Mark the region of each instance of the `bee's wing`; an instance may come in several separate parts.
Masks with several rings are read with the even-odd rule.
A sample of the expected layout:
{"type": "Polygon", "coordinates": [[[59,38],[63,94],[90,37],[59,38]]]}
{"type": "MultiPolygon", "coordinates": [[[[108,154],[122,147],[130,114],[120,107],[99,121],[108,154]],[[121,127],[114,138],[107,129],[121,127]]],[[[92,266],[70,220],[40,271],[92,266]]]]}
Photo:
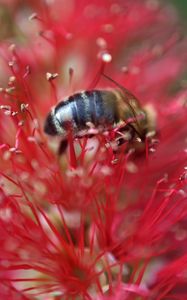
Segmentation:
{"type": "MultiPolygon", "coordinates": [[[[114,80],[105,74],[103,73],[101,74],[107,79],[114,83],[115,85],[119,87],[122,92],[123,92],[124,96],[123,100],[125,101],[130,108],[132,112],[134,119],[135,117],[137,127],[138,127],[139,132],[141,132],[141,127],[138,120],[137,114],[134,108],[130,102],[130,100],[135,100],[138,104],[139,102],[139,101],[135,95],[133,94],[127,89],[114,80]]],[[[140,135],[139,133],[140,138],[143,138],[140,135]]],[[[133,126],[132,123],[131,126],[133,126]]]]}

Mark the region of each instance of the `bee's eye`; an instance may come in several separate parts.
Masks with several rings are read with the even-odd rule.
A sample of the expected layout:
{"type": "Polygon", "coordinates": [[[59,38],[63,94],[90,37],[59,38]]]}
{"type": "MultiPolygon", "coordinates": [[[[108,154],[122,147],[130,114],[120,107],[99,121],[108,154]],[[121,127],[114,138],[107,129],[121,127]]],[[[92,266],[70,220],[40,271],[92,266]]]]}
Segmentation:
{"type": "Polygon", "coordinates": [[[50,113],[49,113],[46,119],[44,126],[44,130],[46,134],[51,135],[53,136],[58,134],[58,131],[56,125],[55,127],[54,116],[50,113]]]}

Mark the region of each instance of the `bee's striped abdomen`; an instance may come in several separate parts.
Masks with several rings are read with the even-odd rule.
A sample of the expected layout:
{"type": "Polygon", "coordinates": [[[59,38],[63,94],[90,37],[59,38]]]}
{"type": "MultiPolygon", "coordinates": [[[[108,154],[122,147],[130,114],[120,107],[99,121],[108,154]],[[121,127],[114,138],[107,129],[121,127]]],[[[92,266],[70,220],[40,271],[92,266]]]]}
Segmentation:
{"type": "Polygon", "coordinates": [[[111,100],[111,92],[109,92],[109,96],[107,91],[93,90],[95,91],[87,91],[82,94],[82,97],[84,97],[84,102],[86,107],[85,109],[85,124],[87,123],[86,122],[90,122],[94,124],[95,126],[102,125],[111,125],[114,123],[118,122],[118,118],[116,98],[111,100]],[[107,97],[108,94],[109,97],[107,97]]]}
{"type": "Polygon", "coordinates": [[[118,102],[116,98],[116,94],[110,91],[105,90],[94,90],[90,91],[87,91],[75,94],[71,96],[66,100],[61,102],[51,111],[46,120],[45,127],[45,132],[51,135],[57,135],[66,136],[69,129],[71,130],[75,136],[79,135],[80,131],[84,130],[88,130],[91,124],[96,127],[100,126],[101,130],[107,129],[119,122],[119,111],[118,102]]]}
{"type": "Polygon", "coordinates": [[[104,110],[103,103],[101,98],[100,91],[88,91],[77,94],[76,94],[72,97],[70,97],[68,101],[71,106],[72,112],[72,118],[75,123],[78,130],[85,129],[88,123],[89,122],[93,123],[96,127],[100,122],[100,121],[104,114],[104,110]]]}
{"type": "Polygon", "coordinates": [[[115,98],[111,103],[111,91],[110,93],[110,97],[108,100],[106,91],[95,90],[93,91],[89,91],[78,93],[74,95],[69,97],[66,101],[60,102],[55,109],[55,115],[59,122],[62,127],[64,128],[68,127],[66,125],[71,122],[74,129],[78,131],[87,127],[88,122],[92,122],[95,126],[102,125],[111,125],[118,122],[118,118],[115,98]]]}

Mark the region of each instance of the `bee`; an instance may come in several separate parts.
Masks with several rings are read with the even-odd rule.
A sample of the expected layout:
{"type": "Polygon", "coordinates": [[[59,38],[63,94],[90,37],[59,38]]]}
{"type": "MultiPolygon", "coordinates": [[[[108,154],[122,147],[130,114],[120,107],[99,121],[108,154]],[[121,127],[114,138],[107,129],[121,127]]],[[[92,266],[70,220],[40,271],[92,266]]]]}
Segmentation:
{"type": "Polygon", "coordinates": [[[104,132],[114,130],[118,132],[117,142],[119,146],[127,140],[133,141],[133,140],[138,138],[140,142],[143,142],[148,132],[152,131],[154,126],[150,120],[147,108],[143,108],[136,97],[129,91],[116,83],[119,88],[107,89],[104,90],[100,89],[88,90],[76,93],[75,94],[60,102],[50,111],[45,121],[44,128],[44,132],[49,135],[62,137],[62,142],[60,146],[59,153],[63,153],[67,145],[68,135],[70,131],[74,138],[80,138],[85,136],[90,137],[100,132],[104,132]]]}

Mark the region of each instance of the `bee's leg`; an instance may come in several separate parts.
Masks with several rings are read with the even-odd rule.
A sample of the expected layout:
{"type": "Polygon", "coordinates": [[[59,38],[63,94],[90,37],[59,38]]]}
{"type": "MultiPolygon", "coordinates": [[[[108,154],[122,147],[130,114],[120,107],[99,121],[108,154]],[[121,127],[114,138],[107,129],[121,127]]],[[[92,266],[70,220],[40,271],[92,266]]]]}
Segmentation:
{"type": "Polygon", "coordinates": [[[128,124],[118,130],[118,134],[117,141],[118,146],[121,146],[123,144],[133,140],[134,136],[135,136],[135,132],[134,127],[130,124],[128,124]]]}
{"type": "Polygon", "coordinates": [[[75,138],[80,139],[84,138],[83,137],[87,139],[88,139],[92,138],[96,136],[95,134],[86,134],[83,136],[78,136],[75,138]]]}
{"type": "Polygon", "coordinates": [[[89,139],[94,137],[96,135],[92,134],[86,134],[85,137],[89,139]]]}
{"type": "Polygon", "coordinates": [[[138,138],[142,141],[146,140],[145,139],[145,136],[141,134],[140,133],[136,128],[135,130],[135,127],[131,124],[129,122],[128,126],[133,130],[131,131],[135,134],[133,134],[133,139],[135,135],[136,134],[138,138]]]}
{"type": "Polygon", "coordinates": [[[64,153],[66,150],[68,145],[68,141],[66,140],[62,140],[60,143],[58,150],[58,154],[60,157],[63,153],[64,155],[64,153]]]}
{"type": "Polygon", "coordinates": [[[126,142],[124,138],[118,138],[117,143],[117,145],[118,147],[122,145],[126,142]]]}

